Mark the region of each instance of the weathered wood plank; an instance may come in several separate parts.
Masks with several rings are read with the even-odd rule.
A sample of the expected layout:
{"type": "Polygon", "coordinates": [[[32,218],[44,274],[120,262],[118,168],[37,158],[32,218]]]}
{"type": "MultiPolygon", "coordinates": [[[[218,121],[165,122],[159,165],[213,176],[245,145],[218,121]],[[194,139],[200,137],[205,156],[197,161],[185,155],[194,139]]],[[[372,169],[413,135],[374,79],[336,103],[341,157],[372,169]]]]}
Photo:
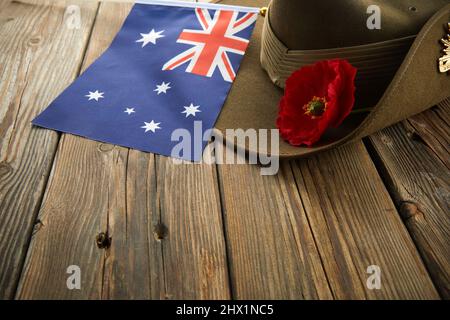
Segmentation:
{"type": "Polygon", "coordinates": [[[435,107],[423,113],[417,115],[411,118],[407,121],[412,127],[412,133],[416,133],[447,167],[450,169],[450,98],[435,107]]]}
{"type": "Polygon", "coordinates": [[[220,196],[215,166],[204,164],[174,164],[172,159],[157,156],[158,191],[160,195],[161,213],[161,218],[168,231],[168,236],[163,240],[163,244],[166,290],[166,297],[170,299],[230,299],[225,243],[220,203],[220,196]]]}
{"type": "Polygon", "coordinates": [[[238,165],[220,165],[219,170],[225,223],[233,294],[233,298],[242,299],[331,299],[332,295],[327,280],[297,189],[289,163],[284,163],[278,176],[261,176],[258,166],[238,165]]]}
{"type": "Polygon", "coordinates": [[[97,4],[72,1],[47,2],[27,0],[21,1],[1,1],[0,10],[0,188],[0,298],[9,298],[13,296],[22,267],[30,237],[51,167],[59,136],[54,132],[32,128],[30,121],[60,93],[76,76],[81,62],[96,12],[97,4]],[[73,4],[80,4],[83,14],[80,29],[68,29],[64,23],[64,13],[69,2],[73,4]]]}
{"type": "Polygon", "coordinates": [[[109,197],[113,191],[110,187],[113,179],[110,167],[115,159],[117,163],[123,156],[123,151],[117,149],[93,152],[99,145],[95,142],[78,139],[68,135],[62,135],[52,174],[49,180],[44,201],[39,213],[40,226],[35,230],[28,252],[24,270],[18,288],[17,299],[55,299],[59,298],[76,299],[97,299],[101,297],[103,261],[103,250],[99,250],[95,245],[95,235],[102,231],[106,231],[109,197]],[[72,265],[77,265],[81,271],[81,290],[69,290],[65,284],[68,277],[67,268],[72,265]]]}
{"type": "MultiPolygon", "coordinates": [[[[103,295],[103,278],[108,252],[98,249],[95,244],[95,236],[101,232],[108,232],[108,220],[110,212],[117,213],[126,204],[119,199],[125,196],[119,192],[124,190],[125,170],[128,154],[128,149],[111,146],[63,133],[52,172],[46,191],[46,196],[38,216],[43,225],[33,236],[27,258],[24,273],[21,278],[17,297],[21,299],[37,298],[100,299],[103,295]],[[68,290],[66,283],[67,275],[66,270],[69,265],[76,265],[80,267],[82,279],[81,290],[68,290]],[[111,204],[120,206],[114,209],[111,204]]],[[[113,13],[100,7],[83,64],[83,70],[98,57],[107,47],[120,26],[129,4],[127,8],[115,7],[113,13]],[[116,15],[122,20],[116,21],[116,15]],[[109,28],[104,27],[109,23],[109,28]]]]}
{"type": "Polygon", "coordinates": [[[373,148],[374,154],[379,160],[379,166],[388,188],[396,204],[400,209],[401,216],[416,244],[438,290],[443,298],[450,299],[450,207],[449,203],[450,191],[450,174],[448,168],[448,133],[449,129],[448,114],[448,105],[443,105],[436,109],[432,109],[401,124],[386,129],[370,137],[370,142],[373,148]]]}
{"type": "Polygon", "coordinates": [[[222,186],[229,254],[231,261],[232,286],[235,297],[244,299],[249,298],[354,298],[358,299],[391,298],[438,298],[437,293],[403,224],[381,180],[362,143],[358,143],[317,156],[309,160],[297,161],[282,165],[282,170],[277,177],[261,177],[257,167],[235,166],[221,166],[219,170],[222,186]],[[366,287],[367,269],[370,265],[380,265],[382,273],[382,290],[370,290],[366,287]]]}
{"type": "Polygon", "coordinates": [[[328,152],[308,160],[293,162],[293,169],[310,224],[335,297],[340,298],[374,299],[434,299],[439,297],[414,245],[383,183],[362,143],[356,143],[328,152]],[[381,268],[382,281],[380,290],[369,290],[366,285],[367,268],[373,264],[381,268]]]}
{"type": "MultiPolygon", "coordinates": [[[[228,298],[229,294],[225,246],[223,236],[218,188],[214,166],[176,165],[166,158],[104,144],[64,134],[60,146],[44,204],[38,216],[45,220],[44,225],[33,237],[19,293],[20,298],[166,298],[228,298]],[[65,287],[66,269],[69,264],[80,265],[83,277],[81,290],[70,291],[65,287]],[[95,235],[102,231],[108,233],[112,240],[110,248],[104,251],[97,249],[94,244],[95,235]]],[[[85,64],[89,64],[105,48],[119,28],[129,9],[129,4],[101,4],[85,64]]]]}

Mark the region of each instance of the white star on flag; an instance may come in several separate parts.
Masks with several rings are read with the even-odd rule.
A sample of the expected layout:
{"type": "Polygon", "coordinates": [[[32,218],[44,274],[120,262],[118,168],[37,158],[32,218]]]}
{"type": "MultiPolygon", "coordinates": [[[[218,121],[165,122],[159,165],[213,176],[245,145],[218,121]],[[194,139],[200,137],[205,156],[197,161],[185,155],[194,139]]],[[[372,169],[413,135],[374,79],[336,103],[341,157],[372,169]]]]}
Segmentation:
{"type": "Polygon", "coordinates": [[[161,34],[165,31],[164,30],[156,32],[155,31],[153,28],[148,34],[142,33],[140,34],[142,38],[136,41],[137,43],[141,43],[142,41],[142,48],[146,46],[149,43],[156,44],[156,40],[165,36],[161,34]]]}
{"type": "Polygon", "coordinates": [[[156,130],[156,129],[160,129],[162,128],[158,126],[162,123],[155,123],[153,119],[150,123],[146,122],[144,122],[145,125],[140,128],[146,129],[145,130],[145,132],[152,131],[154,134],[156,130]]]}
{"type": "Polygon", "coordinates": [[[170,85],[170,81],[169,83],[162,82],[162,84],[161,85],[157,85],[157,88],[153,91],[157,92],[158,95],[162,93],[166,94],[167,92],[167,90],[171,89],[170,85]]]}
{"type": "Polygon", "coordinates": [[[135,113],[135,112],[134,108],[127,108],[125,109],[127,110],[123,111],[129,115],[133,114],[131,113],[135,113]]]}
{"type": "Polygon", "coordinates": [[[89,98],[89,101],[94,100],[98,101],[101,98],[105,98],[103,97],[104,93],[105,92],[100,92],[97,90],[94,92],[89,91],[89,94],[85,96],[89,98]]]}
{"type": "Polygon", "coordinates": [[[200,106],[194,106],[192,102],[190,105],[191,106],[185,106],[184,105],[185,111],[181,112],[186,114],[186,118],[191,115],[195,117],[197,112],[201,112],[201,110],[199,110],[200,106]]]}

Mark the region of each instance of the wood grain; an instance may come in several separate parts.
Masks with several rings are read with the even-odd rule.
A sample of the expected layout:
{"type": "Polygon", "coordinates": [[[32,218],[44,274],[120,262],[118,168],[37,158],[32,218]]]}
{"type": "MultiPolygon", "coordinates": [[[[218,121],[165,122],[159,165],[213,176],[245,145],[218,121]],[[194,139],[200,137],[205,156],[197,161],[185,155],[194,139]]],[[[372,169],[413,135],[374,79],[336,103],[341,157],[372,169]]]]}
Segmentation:
{"type": "MultiPolygon", "coordinates": [[[[112,235],[108,225],[110,214],[113,227],[117,226],[115,215],[124,213],[125,199],[126,164],[128,157],[128,150],[63,133],[42,207],[39,213],[39,218],[45,226],[33,235],[27,258],[24,273],[21,279],[17,297],[21,299],[99,299],[110,293],[103,288],[104,275],[110,283],[112,278],[107,272],[109,250],[100,250],[95,243],[96,235],[102,232],[112,235]],[[81,290],[68,290],[66,283],[67,276],[66,270],[69,265],[80,266],[82,279],[81,290]]],[[[104,11],[101,4],[95,23],[83,65],[84,70],[105,50],[120,27],[123,20],[129,10],[129,5],[119,5],[104,11]]]]}
{"type": "MultiPolygon", "coordinates": [[[[9,298],[13,296],[21,270],[34,223],[39,208],[44,190],[51,167],[59,136],[55,132],[32,128],[30,121],[58,95],[74,78],[78,71],[95,15],[97,4],[85,2],[82,6],[83,17],[80,29],[68,29],[64,23],[64,15],[68,2],[62,1],[44,4],[40,1],[22,0],[24,1],[2,1],[0,11],[0,189],[0,298],[9,298]]],[[[70,1],[71,4],[81,4],[76,1],[70,1]]]]}
{"type": "Polygon", "coordinates": [[[327,280],[296,186],[289,164],[284,163],[278,176],[261,176],[259,166],[239,165],[220,165],[218,169],[221,183],[222,200],[226,230],[233,298],[242,299],[331,299],[332,295],[327,280]]]}
{"type": "Polygon", "coordinates": [[[425,143],[444,164],[450,170],[450,99],[447,99],[435,107],[423,113],[417,115],[407,120],[407,122],[411,125],[412,129],[408,134],[414,134],[425,142],[425,143]]]}
{"type": "MultiPolygon", "coordinates": [[[[170,159],[88,140],[64,134],[60,146],[44,204],[39,215],[45,226],[35,233],[27,259],[26,268],[20,284],[18,298],[92,298],[115,299],[135,298],[170,299],[228,298],[229,294],[225,247],[223,235],[219,197],[214,166],[174,165],[170,159]],[[65,282],[67,276],[66,269],[71,263],[81,267],[83,277],[81,290],[67,290],[65,282]],[[100,232],[107,233],[112,242],[109,248],[102,250],[95,247],[94,238],[100,232]]],[[[107,46],[119,28],[130,9],[130,4],[101,4],[84,65],[89,65],[107,46]]]]}
{"type": "Polygon", "coordinates": [[[293,165],[293,169],[301,196],[334,296],[340,299],[434,299],[439,298],[431,280],[406,229],[403,224],[393,203],[364,146],[360,141],[328,152],[305,161],[296,161],[293,165]],[[369,290],[366,285],[367,268],[372,265],[380,266],[382,274],[381,290],[369,290]]]}
{"type": "Polygon", "coordinates": [[[418,248],[439,292],[443,298],[450,299],[450,208],[449,204],[450,194],[450,176],[448,168],[448,133],[449,129],[448,114],[449,106],[447,104],[428,111],[401,124],[391,127],[370,137],[370,142],[373,148],[373,152],[378,159],[380,171],[405,223],[418,248]]]}
{"type": "Polygon", "coordinates": [[[79,139],[68,135],[62,135],[53,171],[48,184],[45,198],[39,214],[40,226],[34,232],[28,253],[23,274],[20,280],[17,296],[20,299],[99,299],[101,295],[104,260],[104,252],[95,246],[95,235],[106,229],[109,199],[114,181],[109,167],[123,155],[122,150],[100,151],[98,143],[91,141],[79,139]],[[68,277],[67,268],[72,265],[80,266],[81,272],[81,290],[68,290],[66,283],[68,277]]]}
{"type": "Polygon", "coordinates": [[[168,235],[163,244],[166,290],[166,297],[170,299],[230,299],[230,293],[223,227],[220,204],[220,196],[217,183],[216,170],[214,165],[201,164],[174,164],[171,158],[157,156],[158,191],[160,195],[161,213],[161,220],[167,228],[168,235]]]}
{"type": "Polygon", "coordinates": [[[107,230],[112,239],[111,247],[105,252],[105,261],[102,299],[162,299],[165,293],[163,258],[161,235],[157,226],[161,223],[158,197],[156,188],[155,165],[155,157],[151,155],[135,151],[128,151],[122,150],[123,156],[114,166],[111,171],[115,178],[111,189],[112,193],[108,201],[108,213],[107,230]]]}
{"type": "Polygon", "coordinates": [[[438,298],[437,293],[395,208],[362,143],[358,143],[320,155],[309,160],[284,163],[278,177],[261,177],[257,168],[246,166],[221,166],[219,170],[222,186],[233,292],[235,297],[241,299],[290,298],[310,298],[363,299],[438,298]],[[369,265],[379,265],[382,271],[382,290],[368,290],[366,280],[369,276],[366,271],[369,265]]]}

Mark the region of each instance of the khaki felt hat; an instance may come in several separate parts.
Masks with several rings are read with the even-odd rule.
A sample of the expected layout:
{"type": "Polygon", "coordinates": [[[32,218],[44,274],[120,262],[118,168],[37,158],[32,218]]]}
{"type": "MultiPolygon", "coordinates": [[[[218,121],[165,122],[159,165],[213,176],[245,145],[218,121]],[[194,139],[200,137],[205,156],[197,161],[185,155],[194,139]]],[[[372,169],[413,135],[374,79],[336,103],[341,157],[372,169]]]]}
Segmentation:
{"type": "MultiPolygon", "coordinates": [[[[307,1],[273,0],[265,18],[259,17],[248,49],[224,107],[216,124],[216,128],[226,141],[226,129],[275,129],[279,102],[282,96],[285,80],[294,71],[303,66],[322,60],[337,58],[346,59],[357,68],[355,109],[362,107],[373,107],[371,113],[350,115],[338,129],[329,129],[314,147],[302,147],[292,146],[280,138],[278,155],[282,158],[301,158],[361,138],[427,109],[450,97],[450,75],[439,71],[438,60],[444,55],[441,40],[450,31],[446,28],[450,20],[450,4],[448,0],[400,0],[396,1],[380,0],[341,1],[337,4],[324,0],[307,1]],[[368,6],[375,4],[381,9],[382,25],[381,30],[368,30],[366,23],[368,6]]],[[[223,0],[224,4],[264,7],[270,5],[268,0],[223,0]]],[[[235,146],[250,153],[269,153],[262,150],[254,150],[247,142],[235,140],[235,146]]],[[[271,150],[270,141],[267,150],[271,150]]]]}

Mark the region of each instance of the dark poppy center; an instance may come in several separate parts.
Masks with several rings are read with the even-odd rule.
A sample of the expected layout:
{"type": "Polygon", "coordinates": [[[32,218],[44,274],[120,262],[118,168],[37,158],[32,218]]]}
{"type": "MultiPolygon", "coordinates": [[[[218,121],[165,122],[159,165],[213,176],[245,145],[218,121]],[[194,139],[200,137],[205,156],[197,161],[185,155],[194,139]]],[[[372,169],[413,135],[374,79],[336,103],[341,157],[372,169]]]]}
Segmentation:
{"type": "Polygon", "coordinates": [[[303,107],[304,111],[305,109],[305,114],[310,116],[314,119],[322,116],[326,110],[327,104],[327,102],[325,98],[321,98],[314,96],[312,100],[303,107]]]}

